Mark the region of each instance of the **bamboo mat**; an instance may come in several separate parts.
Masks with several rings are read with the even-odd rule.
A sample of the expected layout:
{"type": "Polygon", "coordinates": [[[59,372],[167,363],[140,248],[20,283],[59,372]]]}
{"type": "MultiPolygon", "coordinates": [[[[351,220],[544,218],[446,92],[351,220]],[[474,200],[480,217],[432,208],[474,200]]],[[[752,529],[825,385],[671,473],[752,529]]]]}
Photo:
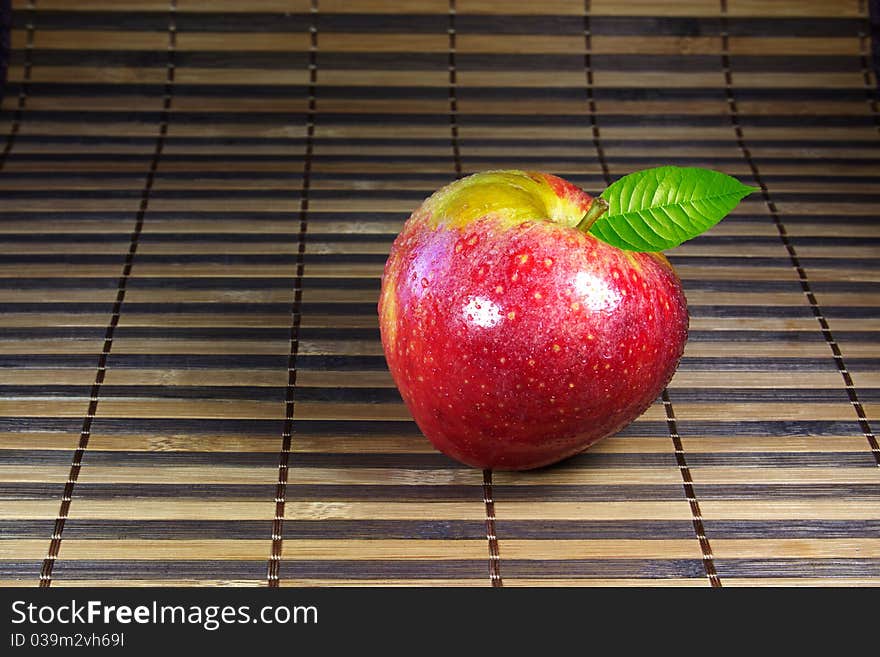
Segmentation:
{"type": "Polygon", "coordinates": [[[8,85],[0,119],[0,579],[3,585],[656,585],[880,585],[880,454],[874,434],[880,409],[880,258],[880,125],[866,3],[850,0],[509,1],[467,0],[297,0],[213,1],[16,0],[8,85]],[[619,435],[556,467],[529,473],[480,473],[436,454],[411,421],[384,366],[375,309],[382,266],[393,237],[421,198],[462,174],[501,166],[555,172],[596,193],[624,173],[662,163],[719,168],[761,188],[714,230],[668,254],[685,282],[693,325],[687,352],[664,400],[619,435]]]}

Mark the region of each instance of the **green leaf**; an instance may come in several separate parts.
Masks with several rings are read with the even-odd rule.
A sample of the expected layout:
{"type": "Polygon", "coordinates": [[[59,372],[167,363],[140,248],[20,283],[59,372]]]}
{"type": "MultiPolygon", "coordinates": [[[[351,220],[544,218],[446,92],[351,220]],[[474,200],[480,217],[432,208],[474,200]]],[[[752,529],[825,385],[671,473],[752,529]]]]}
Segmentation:
{"type": "Polygon", "coordinates": [[[608,211],[590,227],[589,232],[602,241],[625,250],[654,252],[672,248],[704,232],[716,224],[725,216],[746,196],[756,190],[723,173],[702,168],[665,166],[640,171],[625,176],[608,187],[600,196],[609,204],[608,211]]]}

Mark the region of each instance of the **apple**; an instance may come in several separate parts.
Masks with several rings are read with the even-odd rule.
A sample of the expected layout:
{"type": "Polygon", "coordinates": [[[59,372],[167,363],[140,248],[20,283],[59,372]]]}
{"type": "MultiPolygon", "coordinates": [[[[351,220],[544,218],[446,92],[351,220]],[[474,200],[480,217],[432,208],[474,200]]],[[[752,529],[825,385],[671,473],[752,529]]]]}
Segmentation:
{"type": "Polygon", "coordinates": [[[461,179],[434,193],[413,213],[394,242],[384,270],[378,308],[382,341],[388,366],[402,398],[422,432],[440,451],[466,464],[481,468],[520,470],[545,466],[577,453],[628,425],[649,407],[670,380],[683,353],[688,333],[688,310],[680,279],[662,254],[620,250],[586,232],[608,205],[553,174],[514,171],[491,171],[461,179]]]}

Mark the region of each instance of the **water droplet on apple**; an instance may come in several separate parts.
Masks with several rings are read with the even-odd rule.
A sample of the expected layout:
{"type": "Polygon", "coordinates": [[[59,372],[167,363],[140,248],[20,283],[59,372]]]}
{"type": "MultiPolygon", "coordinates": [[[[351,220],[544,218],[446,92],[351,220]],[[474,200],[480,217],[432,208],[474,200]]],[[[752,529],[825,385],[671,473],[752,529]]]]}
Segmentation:
{"type": "Polygon", "coordinates": [[[478,327],[485,328],[494,327],[504,318],[500,307],[490,300],[483,297],[471,297],[463,309],[463,314],[465,321],[478,327]]]}

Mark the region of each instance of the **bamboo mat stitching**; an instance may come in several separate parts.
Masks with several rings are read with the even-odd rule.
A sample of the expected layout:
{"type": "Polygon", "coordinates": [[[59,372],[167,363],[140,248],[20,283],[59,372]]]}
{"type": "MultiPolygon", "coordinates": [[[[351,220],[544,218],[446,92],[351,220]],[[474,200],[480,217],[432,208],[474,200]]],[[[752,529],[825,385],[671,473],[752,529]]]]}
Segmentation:
{"type": "Polygon", "coordinates": [[[2,171],[13,147],[20,128],[27,102],[32,72],[32,67],[34,43],[34,22],[35,0],[29,0],[27,6],[28,11],[25,26],[26,38],[23,68],[23,76],[15,110],[13,114],[11,127],[3,150],[0,154],[0,171],[2,171]]]}
{"type": "Polygon", "coordinates": [[[462,173],[461,156],[459,142],[457,89],[456,44],[456,0],[449,0],[448,13],[448,67],[449,87],[448,91],[450,134],[456,177],[461,177],[462,173]]]}
{"type": "Polygon", "coordinates": [[[288,357],[288,379],[285,402],[285,419],[282,437],[282,447],[279,455],[278,478],[275,501],[276,505],[272,528],[272,546],[267,568],[267,579],[269,587],[278,587],[280,582],[280,566],[283,549],[283,528],[285,512],[287,486],[294,419],[297,375],[296,363],[300,344],[299,336],[300,332],[305,249],[308,226],[309,202],[317,107],[318,57],[319,36],[318,32],[319,0],[312,0],[310,6],[308,61],[309,76],[306,123],[306,135],[301,189],[294,297],[291,309],[290,350],[288,357]]]}
{"type": "Polygon", "coordinates": [[[739,111],[733,86],[733,73],[730,60],[727,5],[727,0],[720,0],[721,18],[722,60],[729,117],[736,136],[736,142],[753,175],[761,190],[762,197],[788,255],[792,267],[796,272],[800,286],[821,329],[822,335],[832,352],[835,364],[845,384],[846,392],[858,418],[858,422],[878,467],[880,467],[880,447],[872,430],[839,346],[832,335],[829,324],[817,300],[806,272],[802,265],[794,245],[791,241],[768,187],[747,144],[739,117],[739,111]]]}
{"type": "Polygon", "coordinates": [[[583,31],[585,47],[584,60],[584,67],[586,79],[585,89],[591,130],[592,141],[602,173],[603,178],[606,185],[611,184],[611,176],[601,138],[597,117],[597,110],[594,93],[594,77],[592,61],[592,36],[591,13],[591,0],[584,0],[583,31]]]}
{"type": "MultiPolygon", "coordinates": [[[[463,172],[459,139],[458,118],[456,48],[456,0],[448,0],[448,94],[450,135],[456,178],[461,177],[463,172]]],[[[502,587],[501,559],[496,527],[496,519],[492,475],[491,469],[484,469],[482,475],[483,479],[482,488],[485,511],[486,536],[489,554],[488,566],[490,581],[493,587],[502,587]]]]}
{"type": "MultiPolygon", "coordinates": [[[[722,588],[722,582],[715,566],[713,553],[703,522],[701,508],[694,489],[692,477],[678,429],[674,408],[668,393],[668,389],[664,388],[661,395],[667,429],[673,445],[676,461],[682,480],[683,493],[689,505],[694,532],[700,546],[703,568],[710,584],[714,588],[722,588]]],[[[612,183],[611,173],[602,143],[598,112],[594,94],[594,80],[592,60],[591,0],[584,0],[584,28],[585,50],[584,62],[586,81],[586,90],[592,137],[606,187],[612,183]]]]}
{"type": "Polygon", "coordinates": [[[716,570],[712,549],[704,527],[701,509],[696,494],[690,469],[686,459],[685,451],[681,439],[673,406],[667,388],[661,394],[665,413],[668,432],[673,443],[676,460],[683,482],[684,492],[691,511],[693,527],[701,549],[703,565],[711,586],[715,588],[722,588],[722,581],[716,570]]]}
{"type": "Polygon", "coordinates": [[[3,101],[6,91],[9,58],[11,54],[12,9],[10,0],[0,0],[0,104],[3,101]]]}
{"type": "Polygon", "coordinates": [[[501,558],[496,529],[496,518],[494,497],[493,493],[492,470],[486,468],[483,472],[483,497],[486,515],[486,536],[489,548],[489,566],[490,580],[493,587],[503,587],[503,582],[501,571],[501,558]]]}
{"type": "Polygon", "coordinates": [[[112,349],[114,336],[119,320],[145,219],[156,174],[167,136],[169,119],[173,96],[175,75],[176,30],[175,16],[177,0],[170,0],[168,22],[168,48],[165,83],[162,109],[159,120],[159,129],[148,171],[142,191],[128,250],[125,257],[122,273],[118,281],[116,297],[113,304],[110,321],[107,326],[93,384],[91,388],[89,406],[83,421],[79,442],[74,454],[65,484],[48,551],[41,568],[39,586],[45,588],[51,585],[54,566],[60,550],[65,523],[69,515],[72,498],[82,465],[82,461],[89,444],[92,424],[98,408],[100,392],[106,376],[108,358],[112,349]]]}

